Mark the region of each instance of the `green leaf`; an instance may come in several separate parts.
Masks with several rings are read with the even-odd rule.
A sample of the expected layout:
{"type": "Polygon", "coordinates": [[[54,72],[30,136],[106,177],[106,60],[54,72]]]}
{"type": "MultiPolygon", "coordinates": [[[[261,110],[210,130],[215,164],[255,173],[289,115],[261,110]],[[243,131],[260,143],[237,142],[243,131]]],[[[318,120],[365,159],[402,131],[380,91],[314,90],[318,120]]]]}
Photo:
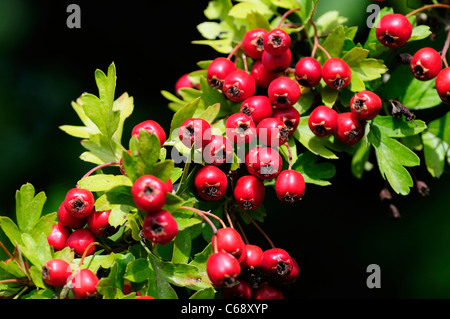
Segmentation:
{"type": "Polygon", "coordinates": [[[333,107],[339,95],[339,91],[332,88],[325,84],[320,88],[320,92],[322,99],[323,104],[329,107],[333,107]]]}
{"type": "Polygon", "coordinates": [[[101,278],[97,285],[97,291],[102,295],[104,299],[117,299],[123,297],[122,285],[120,285],[119,276],[119,266],[116,262],[111,269],[107,277],[101,278]]]}
{"type": "MultiPolygon", "coordinates": [[[[339,57],[341,53],[344,44],[345,38],[345,31],[343,25],[338,25],[340,26],[335,27],[322,44],[322,45],[332,57],[339,57]]],[[[322,61],[326,61],[326,57],[324,53],[320,51],[322,53],[320,53],[322,57],[322,61]]]]}
{"type": "Polygon", "coordinates": [[[435,120],[434,120],[428,124],[428,131],[430,132],[441,139],[450,144],[450,112],[447,112],[445,115],[435,120]]]}
{"type": "Polygon", "coordinates": [[[425,81],[421,81],[415,78],[411,75],[411,80],[405,89],[403,86],[404,94],[401,100],[405,106],[414,110],[430,108],[440,104],[442,102],[435,88],[435,80],[425,81]]]}
{"type": "Polygon", "coordinates": [[[216,104],[211,105],[208,107],[197,116],[198,118],[203,119],[209,123],[211,124],[215,119],[218,115],[220,111],[220,104],[218,103],[214,103],[216,104]]]}
{"type": "Polygon", "coordinates": [[[133,97],[131,97],[125,92],[118,98],[114,101],[113,106],[113,111],[117,111],[120,113],[118,126],[113,136],[115,140],[119,143],[120,143],[122,136],[124,123],[127,118],[131,115],[134,109],[134,101],[133,97]]]}
{"type": "Polygon", "coordinates": [[[172,136],[174,130],[177,130],[186,119],[191,118],[194,114],[198,106],[200,99],[201,98],[198,98],[193,101],[189,103],[188,103],[177,111],[174,115],[171,122],[170,133],[169,135],[172,136]]]}
{"type": "Polygon", "coordinates": [[[189,262],[189,259],[192,246],[190,230],[186,229],[182,230],[184,231],[179,231],[175,239],[174,244],[172,258],[172,262],[175,263],[185,263],[189,262]]]}
{"type": "Polygon", "coordinates": [[[293,164],[292,169],[296,170],[302,174],[304,178],[306,183],[310,183],[315,184],[321,186],[325,186],[332,184],[328,181],[325,180],[331,178],[335,175],[336,171],[335,167],[332,163],[328,162],[321,163],[317,163],[318,156],[312,153],[307,151],[299,155],[297,159],[293,164]]]}
{"type": "Polygon", "coordinates": [[[45,263],[52,258],[51,250],[47,240],[47,234],[42,233],[35,239],[29,234],[23,232],[22,236],[22,241],[23,245],[21,245],[21,251],[26,258],[34,265],[41,270],[45,263]]]}
{"type": "Polygon", "coordinates": [[[449,150],[449,144],[429,131],[427,131],[422,133],[422,141],[424,149],[424,154],[425,162],[428,172],[434,177],[439,178],[444,171],[446,155],[449,150]]]}
{"type": "MultiPolygon", "coordinates": [[[[384,61],[370,58],[369,59],[365,59],[361,61],[352,63],[353,64],[349,65],[352,71],[352,76],[356,75],[363,81],[371,81],[380,78],[382,74],[383,74],[389,69],[384,65],[384,61]]],[[[353,82],[353,77],[352,80],[353,82]]]]}
{"type": "Polygon", "coordinates": [[[20,188],[16,193],[16,217],[18,226],[22,232],[30,232],[34,227],[39,220],[44,205],[46,200],[46,196],[44,192],[40,192],[35,197],[35,189],[32,184],[27,183],[20,188]]]}
{"type": "Polygon", "coordinates": [[[213,40],[195,40],[190,43],[194,44],[207,45],[212,47],[215,50],[220,53],[226,54],[230,52],[231,51],[233,47],[231,42],[230,39],[226,38],[225,39],[213,40]]]}
{"type": "Polygon", "coordinates": [[[214,299],[215,295],[215,291],[214,288],[206,288],[195,292],[189,299],[214,299]]]}
{"type": "Polygon", "coordinates": [[[385,116],[379,115],[373,120],[372,125],[377,125],[384,135],[397,138],[402,137],[410,136],[418,134],[425,130],[427,127],[424,121],[419,120],[411,121],[407,121],[403,118],[395,118],[391,116],[385,116]]]}
{"type": "Polygon", "coordinates": [[[22,243],[22,239],[21,237],[22,233],[18,226],[8,217],[4,216],[0,216],[0,225],[3,231],[13,245],[20,244],[22,243]]]}
{"type": "Polygon", "coordinates": [[[432,34],[432,31],[431,31],[429,26],[427,25],[418,25],[413,28],[411,36],[409,40],[407,41],[410,42],[420,40],[427,38],[428,36],[432,34]]]}
{"type": "Polygon", "coordinates": [[[270,17],[273,13],[269,6],[267,5],[262,1],[254,0],[256,1],[248,2],[241,2],[236,4],[232,7],[228,13],[231,16],[236,18],[245,19],[249,13],[250,13],[254,11],[260,13],[261,15],[268,16],[270,17]]]}
{"type": "Polygon", "coordinates": [[[351,165],[351,170],[353,175],[358,178],[361,179],[369,158],[371,148],[371,144],[366,145],[366,143],[359,143],[358,146],[353,155],[351,165]]]}
{"type": "Polygon", "coordinates": [[[145,258],[142,258],[134,260],[127,265],[124,278],[132,282],[136,282],[137,283],[147,281],[151,274],[151,270],[149,261],[145,258]]]}
{"type": "Polygon", "coordinates": [[[176,293],[167,280],[163,272],[160,268],[157,262],[158,258],[149,253],[149,262],[150,260],[149,266],[151,271],[149,276],[147,294],[157,299],[176,299],[178,298],[176,293]]]}
{"type": "Polygon", "coordinates": [[[222,31],[219,23],[207,21],[208,22],[199,23],[201,24],[197,25],[197,29],[204,38],[208,39],[213,40],[219,37],[222,31]]]}
{"type": "Polygon", "coordinates": [[[304,25],[307,23],[312,16],[315,11],[315,8],[319,0],[296,0],[300,9],[300,16],[304,25]]]}
{"type": "Polygon", "coordinates": [[[246,17],[247,23],[247,30],[250,30],[260,28],[270,31],[271,29],[270,24],[266,17],[260,13],[256,11],[252,11],[247,14],[247,19],[246,17]]]}
{"type": "Polygon", "coordinates": [[[56,212],[42,216],[41,218],[40,218],[31,231],[30,234],[33,238],[38,238],[38,237],[41,233],[46,234],[50,234],[52,230],[52,226],[56,223],[57,216],[56,212]]]}
{"type": "Polygon", "coordinates": [[[92,192],[100,192],[107,191],[115,187],[120,186],[132,186],[132,183],[129,178],[123,175],[99,174],[91,175],[80,180],[78,182],[79,187],[81,188],[90,190],[92,192]]]}

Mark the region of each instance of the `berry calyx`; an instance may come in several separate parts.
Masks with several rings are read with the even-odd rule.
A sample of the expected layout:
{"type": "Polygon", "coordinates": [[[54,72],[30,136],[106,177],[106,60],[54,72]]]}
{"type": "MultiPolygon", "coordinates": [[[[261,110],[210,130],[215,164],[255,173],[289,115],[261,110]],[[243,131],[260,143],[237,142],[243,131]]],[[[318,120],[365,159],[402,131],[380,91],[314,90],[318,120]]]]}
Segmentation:
{"type": "Polygon", "coordinates": [[[302,174],[294,170],[282,170],[276,179],[275,185],[275,189],[276,193],[278,199],[286,203],[291,204],[301,199],[305,192],[305,182],[302,174]]]}
{"type": "Polygon", "coordinates": [[[346,87],[350,83],[352,74],[349,66],[346,62],[339,58],[334,57],[329,59],[323,64],[322,71],[322,77],[326,84],[333,89],[340,90],[346,87]]]}
{"type": "Polygon", "coordinates": [[[207,165],[199,169],[196,174],[194,178],[194,186],[199,197],[207,201],[216,201],[221,199],[225,195],[228,184],[227,178],[225,173],[215,166],[211,165],[207,165]]]}
{"type": "Polygon", "coordinates": [[[222,57],[218,57],[211,62],[207,69],[207,81],[210,86],[216,89],[222,90],[224,81],[227,76],[231,73],[236,70],[236,66],[233,62],[226,58],[222,57]]]}
{"type": "Polygon", "coordinates": [[[233,158],[233,149],[232,145],[229,140],[225,137],[221,135],[212,135],[210,143],[206,145],[203,151],[203,157],[206,163],[206,164],[210,164],[218,166],[224,163],[231,163],[233,158]]]}
{"type": "Polygon", "coordinates": [[[360,141],[364,135],[364,127],[363,122],[357,119],[353,116],[351,112],[345,112],[338,115],[337,123],[337,127],[335,132],[335,136],[338,140],[344,144],[349,145],[353,145],[360,141]]]}
{"type": "Polygon", "coordinates": [[[289,107],[291,108],[283,109],[275,109],[273,112],[272,117],[275,118],[280,119],[286,126],[288,130],[288,135],[292,135],[296,130],[299,124],[300,118],[300,113],[293,107],[289,107]]]}
{"type": "Polygon", "coordinates": [[[440,71],[440,72],[436,78],[435,83],[436,89],[442,101],[447,104],[450,104],[450,67],[447,67],[440,71]]]}
{"type": "Polygon", "coordinates": [[[289,255],[284,249],[276,248],[270,248],[272,249],[265,250],[262,255],[260,267],[265,273],[274,278],[281,278],[287,276],[292,271],[293,265],[292,259],[289,255]]]}
{"type": "Polygon", "coordinates": [[[94,208],[94,204],[95,200],[93,194],[88,189],[73,188],[67,192],[64,202],[64,206],[67,211],[77,218],[85,218],[93,212],[94,208]]]}
{"type": "Polygon", "coordinates": [[[258,28],[247,31],[245,34],[242,41],[242,48],[245,54],[249,57],[256,60],[261,59],[262,54],[264,50],[264,46],[263,42],[264,36],[269,32],[266,30],[261,28],[258,28]]]}
{"type": "Polygon", "coordinates": [[[297,81],[301,86],[306,87],[313,87],[319,84],[321,79],[321,66],[319,62],[315,59],[311,57],[304,57],[298,61],[295,67],[295,77],[297,81]]]}
{"type": "Polygon", "coordinates": [[[65,243],[68,237],[70,236],[71,230],[65,226],[58,222],[58,223],[52,226],[52,230],[50,234],[47,236],[47,240],[50,246],[52,246],[56,252],[57,251],[61,250],[65,247],[65,243]]]}
{"type": "Polygon", "coordinates": [[[198,118],[189,118],[182,123],[178,130],[178,136],[184,145],[190,148],[194,145],[195,149],[201,148],[205,146],[209,143],[211,138],[210,125],[206,120],[198,118]]]}
{"type": "Polygon", "coordinates": [[[440,54],[435,49],[428,47],[424,47],[416,52],[413,56],[410,63],[410,68],[411,72],[415,78],[421,81],[426,81],[430,80],[434,78],[438,75],[442,68],[442,59],[440,54]]]}
{"type": "Polygon", "coordinates": [[[164,245],[168,244],[174,239],[178,232],[178,226],[176,221],[173,217],[171,213],[165,210],[161,210],[153,214],[146,215],[143,222],[142,232],[145,238],[152,242],[157,244],[164,245]]]}
{"type": "Polygon", "coordinates": [[[167,189],[165,183],[156,177],[151,175],[143,175],[136,180],[133,184],[131,191],[132,196],[135,204],[137,208],[146,213],[151,213],[159,211],[164,205],[166,200],[167,194],[167,189]]]}
{"type": "Polygon", "coordinates": [[[248,172],[253,175],[261,179],[268,180],[277,177],[281,170],[282,166],[282,160],[280,155],[278,151],[270,147],[255,147],[249,151],[246,155],[245,161],[248,172]]]}
{"type": "Polygon", "coordinates": [[[215,244],[216,242],[217,251],[222,251],[227,252],[234,256],[235,258],[239,259],[245,248],[245,244],[241,236],[235,229],[230,227],[221,228],[217,231],[216,238],[215,244]]]}
{"type": "Polygon", "coordinates": [[[289,49],[291,42],[291,38],[286,32],[281,29],[276,28],[272,30],[264,35],[263,41],[264,51],[265,51],[273,55],[280,55],[284,53],[289,49]]]}
{"type": "Polygon", "coordinates": [[[235,200],[239,207],[245,210],[255,210],[259,208],[263,202],[265,194],[265,188],[264,184],[261,180],[256,177],[252,175],[247,175],[239,178],[236,183],[233,194],[235,200]]]}
{"type": "Polygon", "coordinates": [[[280,55],[274,55],[264,51],[261,58],[261,61],[266,71],[274,73],[279,73],[284,71],[290,66],[292,57],[292,54],[290,49],[287,50],[287,51],[280,55]]]}
{"type": "Polygon", "coordinates": [[[228,99],[234,102],[241,102],[247,98],[254,95],[256,90],[256,86],[254,78],[250,74],[243,70],[237,69],[228,75],[225,79],[223,83],[223,92],[228,99]]]}
{"type": "Polygon", "coordinates": [[[392,48],[398,48],[402,46],[410,39],[412,32],[412,26],[406,17],[400,14],[387,14],[381,18],[376,27],[376,37],[379,42],[385,46],[392,48]]]}
{"type": "Polygon", "coordinates": [[[378,95],[370,91],[361,91],[353,96],[350,102],[350,106],[352,114],[356,119],[363,120],[371,120],[375,118],[378,114],[382,106],[382,102],[378,95]]]}
{"type": "Polygon", "coordinates": [[[250,97],[243,101],[240,108],[240,112],[250,117],[253,121],[255,125],[258,125],[261,120],[268,117],[272,116],[272,105],[268,97],[260,95],[250,97]]]}
{"type": "MultiPolygon", "coordinates": [[[[82,256],[86,249],[89,245],[95,242],[95,237],[93,233],[88,229],[77,229],[69,236],[65,244],[66,247],[70,247],[77,255],[82,256]]],[[[94,254],[96,249],[94,244],[86,251],[86,257],[94,254]]]]}
{"type": "Polygon", "coordinates": [[[238,261],[234,256],[227,252],[216,252],[211,255],[208,259],[206,267],[207,273],[209,278],[214,286],[218,288],[226,288],[234,286],[239,275],[240,275],[241,269],[240,265],[238,261]]]}
{"type": "Polygon", "coordinates": [[[166,134],[164,130],[161,126],[160,124],[155,121],[151,120],[146,120],[136,125],[132,130],[132,136],[137,136],[135,137],[139,138],[140,131],[144,130],[148,132],[150,134],[155,134],[158,138],[160,142],[160,144],[162,147],[166,139],[166,134]]]}
{"type": "Polygon", "coordinates": [[[106,210],[104,211],[95,211],[87,217],[87,223],[90,230],[96,235],[102,237],[108,237],[114,235],[119,229],[118,227],[114,227],[110,225],[109,221],[109,217],[111,213],[111,210],[106,210]]]}
{"type": "Polygon", "coordinates": [[[279,77],[271,82],[268,88],[268,96],[271,103],[275,105],[275,107],[280,109],[284,109],[288,108],[292,106],[299,100],[301,93],[300,87],[297,82],[287,77],[279,77]]]}
{"type": "Polygon", "coordinates": [[[262,120],[258,125],[256,129],[258,138],[261,143],[268,146],[277,147],[283,145],[287,140],[289,136],[289,130],[282,120],[278,118],[270,117],[262,120]]]}
{"type": "Polygon", "coordinates": [[[308,124],[311,131],[318,137],[322,137],[330,135],[334,133],[337,127],[337,121],[338,115],[336,111],[326,106],[322,105],[316,107],[311,113],[308,120],[308,124]]]}
{"type": "Polygon", "coordinates": [[[71,289],[73,294],[76,299],[96,298],[98,294],[97,291],[97,287],[99,280],[97,276],[89,269],[85,268],[86,269],[82,269],[73,276],[71,289]]]}
{"type": "Polygon", "coordinates": [[[68,262],[64,260],[60,259],[51,259],[46,262],[43,267],[42,272],[43,280],[49,285],[57,287],[61,287],[65,285],[68,279],[72,274],[71,268],[68,262]]]}
{"type": "Polygon", "coordinates": [[[226,134],[228,138],[235,144],[247,144],[253,140],[256,136],[256,129],[255,125],[253,121],[250,117],[243,113],[233,113],[227,120],[225,125],[226,127],[226,134]]]}

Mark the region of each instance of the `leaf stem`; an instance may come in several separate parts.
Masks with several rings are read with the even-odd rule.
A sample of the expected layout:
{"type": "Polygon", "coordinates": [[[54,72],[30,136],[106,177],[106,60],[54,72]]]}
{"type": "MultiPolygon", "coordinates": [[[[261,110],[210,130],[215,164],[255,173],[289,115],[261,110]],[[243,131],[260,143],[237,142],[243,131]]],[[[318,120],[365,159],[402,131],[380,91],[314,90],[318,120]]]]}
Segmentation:
{"type": "Polygon", "coordinates": [[[450,39],[450,28],[447,33],[447,37],[443,48],[441,53],[441,57],[443,62],[445,66],[445,67],[449,67],[446,57],[448,49],[449,49],[450,39]]]}
{"type": "Polygon", "coordinates": [[[244,211],[242,210],[238,211],[243,214],[246,218],[248,218],[251,222],[265,238],[268,242],[271,247],[274,248],[275,248],[275,246],[273,242],[270,238],[256,222],[244,211]]]}
{"type": "Polygon", "coordinates": [[[281,27],[283,22],[286,18],[287,16],[296,11],[300,11],[300,8],[295,8],[291,9],[287,11],[283,14],[277,27],[278,28],[280,28],[281,27]]]}
{"type": "Polygon", "coordinates": [[[292,169],[293,161],[292,153],[289,145],[287,141],[284,144],[286,147],[288,151],[288,157],[289,163],[288,170],[291,170],[292,169]]]}
{"type": "Polygon", "coordinates": [[[310,19],[310,22],[313,27],[314,31],[314,45],[312,50],[311,57],[314,58],[317,48],[318,48],[323,51],[326,55],[329,60],[331,57],[331,56],[325,48],[319,44],[317,29],[313,19],[310,19]]]}
{"type": "Polygon", "coordinates": [[[241,42],[235,46],[231,51],[227,57],[228,60],[230,60],[237,51],[241,48],[242,44],[242,42],[241,42]]]}
{"type": "Polygon", "coordinates": [[[226,226],[222,220],[217,216],[208,212],[203,211],[195,208],[193,207],[183,206],[178,207],[181,209],[185,209],[190,210],[197,214],[203,219],[207,222],[213,231],[214,235],[218,234],[217,233],[217,229],[215,225],[212,222],[206,215],[210,216],[214,215],[215,217],[216,218],[221,221],[221,224],[226,226]]]}
{"type": "MultiPolygon", "coordinates": [[[[118,165],[121,163],[117,161],[115,162],[111,162],[102,164],[95,167],[88,171],[81,179],[83,179],[89,176],[93,173],[99,169],[110,166],[114,165],[118,165]]],[[[79,186],[77,183],[77,187],[79,186]]]]}
{"type": "Polygon", "coordinates": [[[406,19],[407,18],[417,13],[428,9],[435,8],[439,7],[442,8],[450,9],[450,5],[442,4],[430,4],[432,5],[427,5],[423,7],[417,9],[405,15],[406,19]]]}

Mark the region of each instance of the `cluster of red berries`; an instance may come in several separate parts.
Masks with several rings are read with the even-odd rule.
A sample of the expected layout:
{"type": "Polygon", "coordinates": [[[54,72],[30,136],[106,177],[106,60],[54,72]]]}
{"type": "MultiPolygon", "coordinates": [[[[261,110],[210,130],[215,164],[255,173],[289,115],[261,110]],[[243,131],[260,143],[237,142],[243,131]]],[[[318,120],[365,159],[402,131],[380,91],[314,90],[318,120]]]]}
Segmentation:
{"type": "Polygon", "coordinates": [[[212,239],[213,248],[215,252],[210,256],[207,262],[207,273],[213,285],[217,288],[221,289],[223,298],[229,299],[233,298],[244,299],[284,299],[282,287],[296,281],[299,277],[299,268],[297,263],[285,250],[278,248],[273,248],[263,251],[259,246],[253,245],[245,244],[238,232],[234,229],[229,227],[219,229],[212,239]]]}

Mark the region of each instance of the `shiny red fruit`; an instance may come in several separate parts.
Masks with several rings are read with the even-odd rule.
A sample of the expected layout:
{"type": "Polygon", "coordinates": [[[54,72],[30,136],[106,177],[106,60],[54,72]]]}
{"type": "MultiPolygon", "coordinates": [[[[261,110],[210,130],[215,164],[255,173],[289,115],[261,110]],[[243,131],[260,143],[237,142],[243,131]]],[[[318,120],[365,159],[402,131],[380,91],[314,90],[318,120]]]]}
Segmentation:
{"type": "Polygon", "coordinates": [[[353,96],[350,103],[351,112],[356,119],[363,120],[371,120],[375,118],[378,114],[382,106],[382,102],[378,95],[370,91],[361,91],[353,96]]]}
{"type": "Polygon", "coordinates": [[[339,58],[330,58],[323,64],[322,71],[322,77],[326,84],[333,89],[340,90],[344,88],[350,84],[352,74],[351,70],[349,66],[346,62],[339,58]]]}
{"type": "Polygon", "coordinates": [[[119,229],[118,227],[114,227],[110,225],[109,221],[109,217],[112,210],[106,210],[104,211],[95,211],[87,217],[87,223],[90,230],[96,235],[102,237],[108,237],[114,235],[119,229]]]}
{"type": "Polygon", "coordinates": [[[260,95],[250,97],[243,101],[240,108],[240,112],[250,117],[253,121],[255,125],[258,125],[260,121],[266,118],[271,117],[272,113],[272,105],[268,97],[260,95]]]}
{"type": "Polygon", "coordinates": [[[398,48],[402,46],[410,39],[412,32],[412,26],[406,17],[400,14],[387,14],[381,18],[379,22],[376,27],[376,37],[379,42],[385,46],[392,48],[398,48]]]}
{"type": "Polygon", "coordinates": [[[277,177],[281,170],[282,166],[282,160],[280,155],[277,150],[269,147],[255,147],[249,151],[246,155],[245,161],[248,172],[253,175],[261,179],[268,180],[277,177]]]}
{"type": "Polygon", "coordinates": [[[291,40],[290,36],[286,32],[281,29],[274,29],[264,35],[263,41],[264,51],[274,55],[280,55],[286,52],[290,48],[291,40]]]}
{"type": "Polygon", "coordinates": [[[276,179],[275,188],[276,194],[278,199],[286,203],[292,204],[292,203],[296,202],[302,198],[305,192],[305,181],[301,173],[294,170],[282,170],[276,179]]]}
{"type": "Polygon", "coordinates": [[[61,250],[65,247],[65,243],[67,239],[70,235],[71,234],[71,230],[65,226],[58,222],[58,223],[52,226],[52,230],[50,234],[47,236],[47,240],[50,246],[52,246],[56,252],[57,251],[61,250]]]}
{"type": "Polygon", "coordinates": [[[159,211],[164,205],[166,200],[167,194],[167,189],[165,183],[156,177],[151,175],[143,175],[136,180],[133,184],[131,191],[132,196],[135,203],[136,207],[146,213],[151,213],[159,211]]]}
{"type": "Polygon", "coordinates": [[[222,298],[225,299],[251,299],[252,297],[252,290],[250,284],[240,279],[238,284],[228,288],[223,288],[222,293],[222,298]]]}
{"type": "Polygon", "coordinates": [[[306,87],[313,87],[319,84],[321,79],[321,66],[319,62],[315,59],[311,57],[304,57],[298,61],[295,67],[295,77],[297,81],[301,86],[306,87]]]}
{"type": "Polygon", "coordinates": [[[292,57],[292,54],[290,49],[287,50],[287,51],[280,55],[274,55],[264,51],[261,58],[261,61],[266,71],[274,73],[279,73],[284,71],[290,66],[292,57]]]}
{"type": "Polygon", "coordinates": [[[249,244],[247,245],[246,246],[247,258],[245,262],[242,266],[243,268],[247,268],[254,269],[259,267],[261,262],[263,251],[259,246],[249,244]]]}
{"type": "Polygon", "coordinates": [[[238,261],[234,256],[227,252],[218,252],[211,255],[208,259],[206,267],[207,273],[209,278],[214,286],[218,288],[225,288],[234,286],[239,275],[240,275],[241,269],[240,265],[238,261]]]}
{"type": "Polygon", "coordinates": [[[89,269],[85,268],[80,270],[79,272],[75,274],[72,280],[72,292],[76,299],[94,298],[98,295],[97,291],[97,287],[99,280],[97,276],[89,269]]]}
{"type": "Polygon", "coordinates": [[[216,89],[222,90],[224,81],[227,76],[231,73],[237,69],[235,64],[230,60],[223,57],[218,57],[212,61],[212,63],[208,66],[207,73],[207,81],[210,86],[216,89]]]}
{"type": "Polygon", "coordinates": [[[268,276],[279,279],[289,275],[293,268],[293,264],[292,259],[289,255],[284,249],[276,248],[272,248],[264,251],[261,260],[260,267],[268,276]]]}
{"type": "Polygon", "coordinates": [[[216,166],[221,165],[225,163],[231,163],[233,159],[233,149],[232,145],[229,140],[225,137],[221,135],[212,135],[210,143],[206,145],[203,151],[203,157],[206,164],[211,164],[216,166]]]}
{"type": "Polygon", "coordinates": [[[254,123],[251,117],[246,115],[243,113],[235,113],[228,117],[225,125],[226,127],[226,134],[229,140],[236,144],[247,144],[253,140],[256,136],[256,128],[254,123]]]}
{"type": "Polygon", "coordinates": [[[254,300],[255,299],[284,299],[284,296],[282,292],[277,288],[273,286],[266,282],[265,282],[257,289],[255,291],[253,295],[254,300]]]}
{"type": "Polygon", "coordinates": [[[144,237],[150,241],[157,244],[164,245],[168,244],[174,239],[178,232],[178,226],[176,221],[173,217],[171,213],[165,210],[161,210],[153,214],[146,215],[146,217],[144,218],[142,230],[144,237]]]}
{"type": "Polygon", "coordinates": [[[67,211],[77,218],[84,218],[93,213],[95,200],[93,194],[89,190],[85,189],[77,188],[73,188],[67,192],[64,202],[64,206],[67,211]]]}
{"type": "Polygon", "coordinates": [[[314,134],[318,137],[322,137],[327,136],[332,134],[336,131],[338,115],[336,111],[326,106],[322,105],[323,106],[317,106],[311,113],[309,117],[308,122],[309,127],[314,134]]]}
{"type": "Polygon", "coordinates": [[[266,69],[262,61],[258,60],[259,61],[255,61],[253,65],[251,70],[251,74],[255,81],[256,86],[261,88],[265,88],[267,89],[271,82],[275,79],[281,75],[279,73],[275,73],[271,71],[266,69]]]}
{"type": "Polygon", "coordinates": [[[258,178],[252,175],[247,175],[239,178],[236,183],[233,194],[236,202],[240,208],[247,210],[255,210],[259,208],[263,202],[265,194],[265,187],[263,182],[258,178]]]}
{"type": "Polygon", "coordinates": [[[346,112],[338,114],[337,126],[335,136],[338,140],[344,144],[349,145],[354,145],[362,139],[364,135],[364,124],[359,120],[354,118],[351,112],[346,112]]]}
{"type": "Polygon", "coordinates": [[[179,128],[178,132],[178,136],[184,145],[191,148],[193,144],[195,149],[201,148],[205,146],[210,142],[211,138],[211,129],[210,125],[206,120],[198,118],[189,118],[184,121],[179,128]]]}
{"type": "Polygon", "coordinates": [[[238,69],[228,75],[225,79],[223,85],[223,92],[226,97],[230,100],[234,102],[241,102],[247,98],[254,95],[256,90],[256,86],[254,78],[250,74],[243,70],[238,69]]]}
{"type": "Polygon", "coordinates": [[[289,136],[289,130],[283,121],[278,118],[273,117],[269,117],[262,120],[258,125],[256,129],[259,142],[265,145],[273,147],[278,147],[286,143],[289,136]]]}
{"type": "Polygon", "coordinates": [[[225,194],[228,186],[228,182],[225,173],[215,166],[211,165],[207,165],[199,169],[196,174],[194,178],[194,186],[199,197],[207,201],[216,201],[221,199],[225,194]]]}
{"type": "Polygon", "coordinates": [[[71,268],[68,262],[64,260],[60,259],[51,259],[44,264],[42,271],[43,280],[49,285],[58,287],[62,287],[66,284],[67,280],[72,274],[71,268]]]}
{"type": "Polygon", "coordinates": [[[271,82],[268,88],[268,95],[269,99],[274,106],[278,109],[285,109],[293,106],[300,98],[301,92],[299,84],[295,81],[289,78],[284,76],[276,79],[271,82]]]}
{"type": "Polygon", "coordinates": [[[261,59],[262,54],[264,50],[264,46],[263,42],[264,36],[269,32],[266,30],[261,28],[258,28],[247,31],[245,34],[242,41],[242,48],[245,54],[249,57],[256,60],[261,59]]]}
{"type": "Polygon", "coordinates": [[[162,147],[166,139],[166,134],[164,130],[161,126],[160,124],[155,121],[151,120],[146,120],[136,125],[132,130],[132,136],[135,136],[139,138],[140,131],[144,130],[148,132],[150,134],[155,134],[158,138],[160,142],[160,144],[162,147]]]}
{"type": "Polygon", "coordinates": [[[62,202],[59,207],[58,212],[58,221],[60,224],[72,229],[76,229],[83,228],[86,223],[86,218],[77,218],[75,217],[69,212],[65,209],[64,202],[62,202]]]}
{"type": "Polygon", "coordinates": [[[216,240],[215,242],[217,246],[217,251],[224,251],[232,254],[235,258],[239,259],[244,250],[245,244],[241,236],[235,229],[230,227],[221,228],[217,231],[216,240]]]}
{"type": "MultiPolygon", "coordinates": [[[[82,256],[85,251],[90,244],[96,241],[93,233],[88,229],[77,229],[69,236],[65,244],[66,247],[70,247],[77,255],[82,256]]],[[[86,257],[94,254],[96,249],[95,245],[93,245],[87,250],[86,257]]]]}
{"type": "Polygon", "coordinates": [[[435,49],[428,47],[424,47],[417,51],[412,57],[410,65],[410,69],[412,73],[415,78],[421,81],[426,81],[430,80],[434,78],[438,75],[442,68],[442,58],[440,54],[435,49]]]}
{"type": "Polygon", "coordinates": [[[447,104],[450,104],[450,67],[447,67],[442,70],[441,71],[436,78],[435,83],[436,89],[442,101],[447,104]]]}
{"type": "Polygon", "coordinates": [[[300,113],[293,107],[289,107],[291,108],[283,109],[275,109],[273,112],[272,117],[275,118],[280,119],[286,126],[288,130],[288,135],[292,135],[296,130],[298,126],[300,119],[300,113]]]}

